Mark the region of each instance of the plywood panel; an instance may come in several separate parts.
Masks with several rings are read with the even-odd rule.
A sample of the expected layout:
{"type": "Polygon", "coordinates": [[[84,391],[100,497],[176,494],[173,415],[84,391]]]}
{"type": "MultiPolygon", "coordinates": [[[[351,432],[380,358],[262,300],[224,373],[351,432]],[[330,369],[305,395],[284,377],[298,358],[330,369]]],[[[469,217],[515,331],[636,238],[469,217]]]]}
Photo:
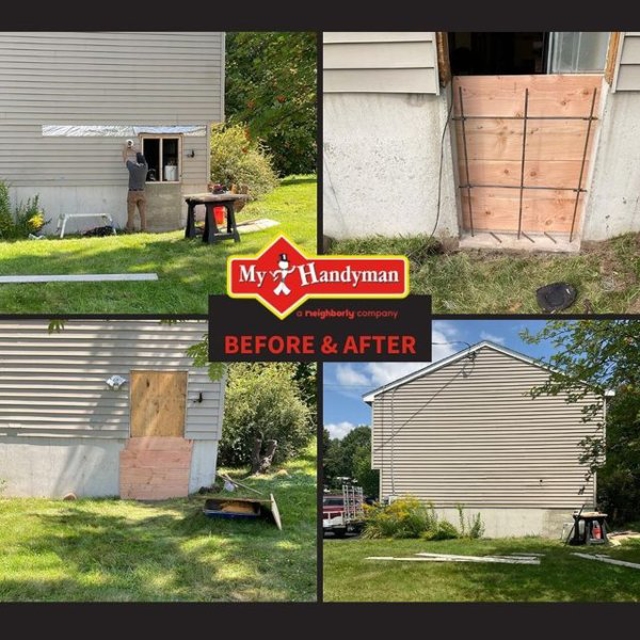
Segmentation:
{"type": "Polygon", "coordinates": [[[130,438],[120,454],[120,496],[123,498],[147,500],[155,500],[188,496],[193,442],[179,437],[157,436],[148,436],[139,438],[130,438]]]}
{"type": "Polygon", "coordinates": [[[187,371],[131,371],[131,437],[156,436],[184,436],[187,381],[187,371]]]}
{"type": "Polygon", "coordinates": [[[528,116],[568,116],[589,117],[594,88],[600,93],[603,79],[602,75],[580,75],[529,75],[507,76],[475,76],[455,77],[453,83],[455,107],[455,114],[460,116],[459,88],[462,89],[465,116],[520,117],[524,115],[525,89],[529,89],[528,116]]]}

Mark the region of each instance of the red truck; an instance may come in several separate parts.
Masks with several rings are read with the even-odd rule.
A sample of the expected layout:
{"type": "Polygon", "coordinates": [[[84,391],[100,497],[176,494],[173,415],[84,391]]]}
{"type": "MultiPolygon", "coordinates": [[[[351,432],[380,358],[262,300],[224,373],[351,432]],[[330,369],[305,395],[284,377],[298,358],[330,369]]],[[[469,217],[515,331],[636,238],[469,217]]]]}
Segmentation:
{"type": "Polygon", "coordinates": [[[349,485],[343,485],[341,494],[326,494],[323,498],[323,536],[332,531],[335,537],[344,537],[348,533],[360,533],[364,525],[364,501],[362,488],[349,485]]]}

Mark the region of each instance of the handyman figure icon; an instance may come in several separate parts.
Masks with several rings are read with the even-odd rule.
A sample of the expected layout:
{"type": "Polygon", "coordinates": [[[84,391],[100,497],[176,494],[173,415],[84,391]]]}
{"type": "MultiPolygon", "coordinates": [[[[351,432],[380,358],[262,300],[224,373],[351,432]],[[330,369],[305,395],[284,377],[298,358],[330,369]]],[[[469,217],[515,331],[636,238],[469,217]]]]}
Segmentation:
{"type": "Polygon", "coordinates": [[[271,274],[276,281],[280,277],[280,281],[273,291],[277,295],[289,295],[291,292],[290,288],[286,285],[285,281],[289,274],[291,274],[295,269],[295,267],[289,268],[289,262],[287,254],[281,253],[279,256],[278,269],[271,271],[271,274]]]}

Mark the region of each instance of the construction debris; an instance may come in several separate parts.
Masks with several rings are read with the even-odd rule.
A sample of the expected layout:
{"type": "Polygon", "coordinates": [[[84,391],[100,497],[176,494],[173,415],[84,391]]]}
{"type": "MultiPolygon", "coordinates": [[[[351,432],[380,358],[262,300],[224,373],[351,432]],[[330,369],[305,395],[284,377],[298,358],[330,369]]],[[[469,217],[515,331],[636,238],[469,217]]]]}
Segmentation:
{"type": "Polygon", "coordinates": [[[608,533],[608,538],[611,545],[616,546],[620,546],[624,541],[629,540],[640,540],[640,532],[630,531],[623,531],[619,532],[614,532],[608,533]]]}
{"type": "Polygon", "coordinates": [[[532,556],[513,556],[509,557],[503,556],[472,556],[448,554],[439,554],[423,552],[415,554],[417,557],[369,557],[365,559],[370,560],[401,561],[420,561],[443,562],[460,562],[483,563],[522,564],[535,565],[540,565],[540,558],[532,556]]]}
{"type": "Polygon", "coordinates": [[[572,555],[586,559],[595,560],[601,561],[606,563],[638,569],[640,569],[640,564],[634,563],[618,560],[613,559],[608,556],[596,554],[594,555],[578,553],[573,553],[572,555]]]}

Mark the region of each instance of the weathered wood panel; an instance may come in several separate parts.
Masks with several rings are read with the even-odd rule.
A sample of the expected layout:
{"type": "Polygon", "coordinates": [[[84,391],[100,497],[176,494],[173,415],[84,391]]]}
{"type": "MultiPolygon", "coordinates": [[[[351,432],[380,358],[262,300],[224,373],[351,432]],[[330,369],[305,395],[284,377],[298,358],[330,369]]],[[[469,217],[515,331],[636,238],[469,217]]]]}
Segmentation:
{"type": "Polygon", "coordinates": [[[187,371],[131,371],[131,437],[160,436],[184,436],[184,431],[187,388],[187,371]]]}

